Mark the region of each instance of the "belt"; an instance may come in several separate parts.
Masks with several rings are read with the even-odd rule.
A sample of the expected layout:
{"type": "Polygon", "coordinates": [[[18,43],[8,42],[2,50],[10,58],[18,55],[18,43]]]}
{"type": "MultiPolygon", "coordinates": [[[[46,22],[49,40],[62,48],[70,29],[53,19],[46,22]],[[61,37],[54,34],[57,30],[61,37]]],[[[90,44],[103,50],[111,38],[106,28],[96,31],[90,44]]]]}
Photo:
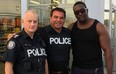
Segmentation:
{"type": "Polygon", "coordinates": [[[50,74],[63,74],[63,71],[50,71],[50,74]]]}

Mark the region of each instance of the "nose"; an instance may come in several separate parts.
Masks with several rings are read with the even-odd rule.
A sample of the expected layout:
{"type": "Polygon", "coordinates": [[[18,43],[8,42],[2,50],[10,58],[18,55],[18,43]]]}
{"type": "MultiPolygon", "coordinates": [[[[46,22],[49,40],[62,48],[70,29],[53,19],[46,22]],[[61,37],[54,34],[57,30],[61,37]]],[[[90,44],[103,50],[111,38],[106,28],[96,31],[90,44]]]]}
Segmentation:
{"type": "Polygon", "coordinates": [[[30,24],[33,25],[34,25],[34,22],[32,20],[30,24]]]}
{"type": "Polygon", "coordinates": [[[80,11],[78,15],[82,15],[82,11],[81,13],[80,11]]]}
{"type": "Polygon", "coordinates": [[[57,21],[60,21],[62,19],[58,18],[57,17],[57,21]]]}

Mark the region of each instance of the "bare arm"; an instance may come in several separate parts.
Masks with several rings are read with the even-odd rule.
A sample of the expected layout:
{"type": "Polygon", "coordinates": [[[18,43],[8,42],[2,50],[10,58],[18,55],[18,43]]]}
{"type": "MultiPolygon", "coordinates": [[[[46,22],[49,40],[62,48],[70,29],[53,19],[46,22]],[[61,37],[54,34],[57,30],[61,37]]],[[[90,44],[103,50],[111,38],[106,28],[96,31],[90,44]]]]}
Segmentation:
{"type": "Polygon", "coordinates": [[[45,74],[49,74],[48,65],[48,63],[46,59],[45,61],[45,74]]]}
{"type": "Polygon", "coordinates": [[[5,65],[5,74],[14,74],[13,69],[13,64],[11,62],[7,62],[6,60],[5,65]]]}
{"type": "Polygon", "coordinates": [[[104,52],[105,59],[107,70],[107,74],[112,74],[113,62],[112,54],[111,45],[110,38],[106,29],[103,24],[99,23],[98,22],[97,28],[97,32],[98,30],[100,44],[104,52]]]}
{"type": "Polygon", "coordinates": [[[75,23],[70,23],[72,24],[69,24],[67,28],[70,30],[72,30],[73,24],[75,23]]]}

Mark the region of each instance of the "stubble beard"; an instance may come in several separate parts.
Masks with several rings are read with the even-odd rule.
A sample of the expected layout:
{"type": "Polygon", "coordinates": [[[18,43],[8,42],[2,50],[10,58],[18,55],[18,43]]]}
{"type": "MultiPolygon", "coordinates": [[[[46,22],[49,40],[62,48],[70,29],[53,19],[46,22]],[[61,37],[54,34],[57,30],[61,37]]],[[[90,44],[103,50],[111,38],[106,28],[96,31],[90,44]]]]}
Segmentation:
{"type": "Polygon", "coordinates": [[[83,20],[78,20],[80,24],[81,23],[86,23],[87,21],[87,19],[81,19],[83,20]]]}

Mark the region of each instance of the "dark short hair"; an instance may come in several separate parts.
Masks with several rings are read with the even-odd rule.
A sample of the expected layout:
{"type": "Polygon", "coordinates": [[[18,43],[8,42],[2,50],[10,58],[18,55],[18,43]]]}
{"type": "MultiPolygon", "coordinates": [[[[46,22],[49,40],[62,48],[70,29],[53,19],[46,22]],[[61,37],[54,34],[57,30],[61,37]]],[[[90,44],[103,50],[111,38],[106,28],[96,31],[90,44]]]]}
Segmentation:
{"type": "Polygon", "coordinates": [[[85,8],[87,8],[86,4],[85,3],[81,1],[77,1],[73,6],[73,7],[80,4],[84,5],[85,8]]]}
{"type": "Polygon", "coordinates": [[[54,11],[57,11],[65,13],[64,14],[64,18],[66,18],[66,13],[64,9],[62,8],[57,7],[53,9],[52,8],[50,15],[52,17],[54,11]]]}

